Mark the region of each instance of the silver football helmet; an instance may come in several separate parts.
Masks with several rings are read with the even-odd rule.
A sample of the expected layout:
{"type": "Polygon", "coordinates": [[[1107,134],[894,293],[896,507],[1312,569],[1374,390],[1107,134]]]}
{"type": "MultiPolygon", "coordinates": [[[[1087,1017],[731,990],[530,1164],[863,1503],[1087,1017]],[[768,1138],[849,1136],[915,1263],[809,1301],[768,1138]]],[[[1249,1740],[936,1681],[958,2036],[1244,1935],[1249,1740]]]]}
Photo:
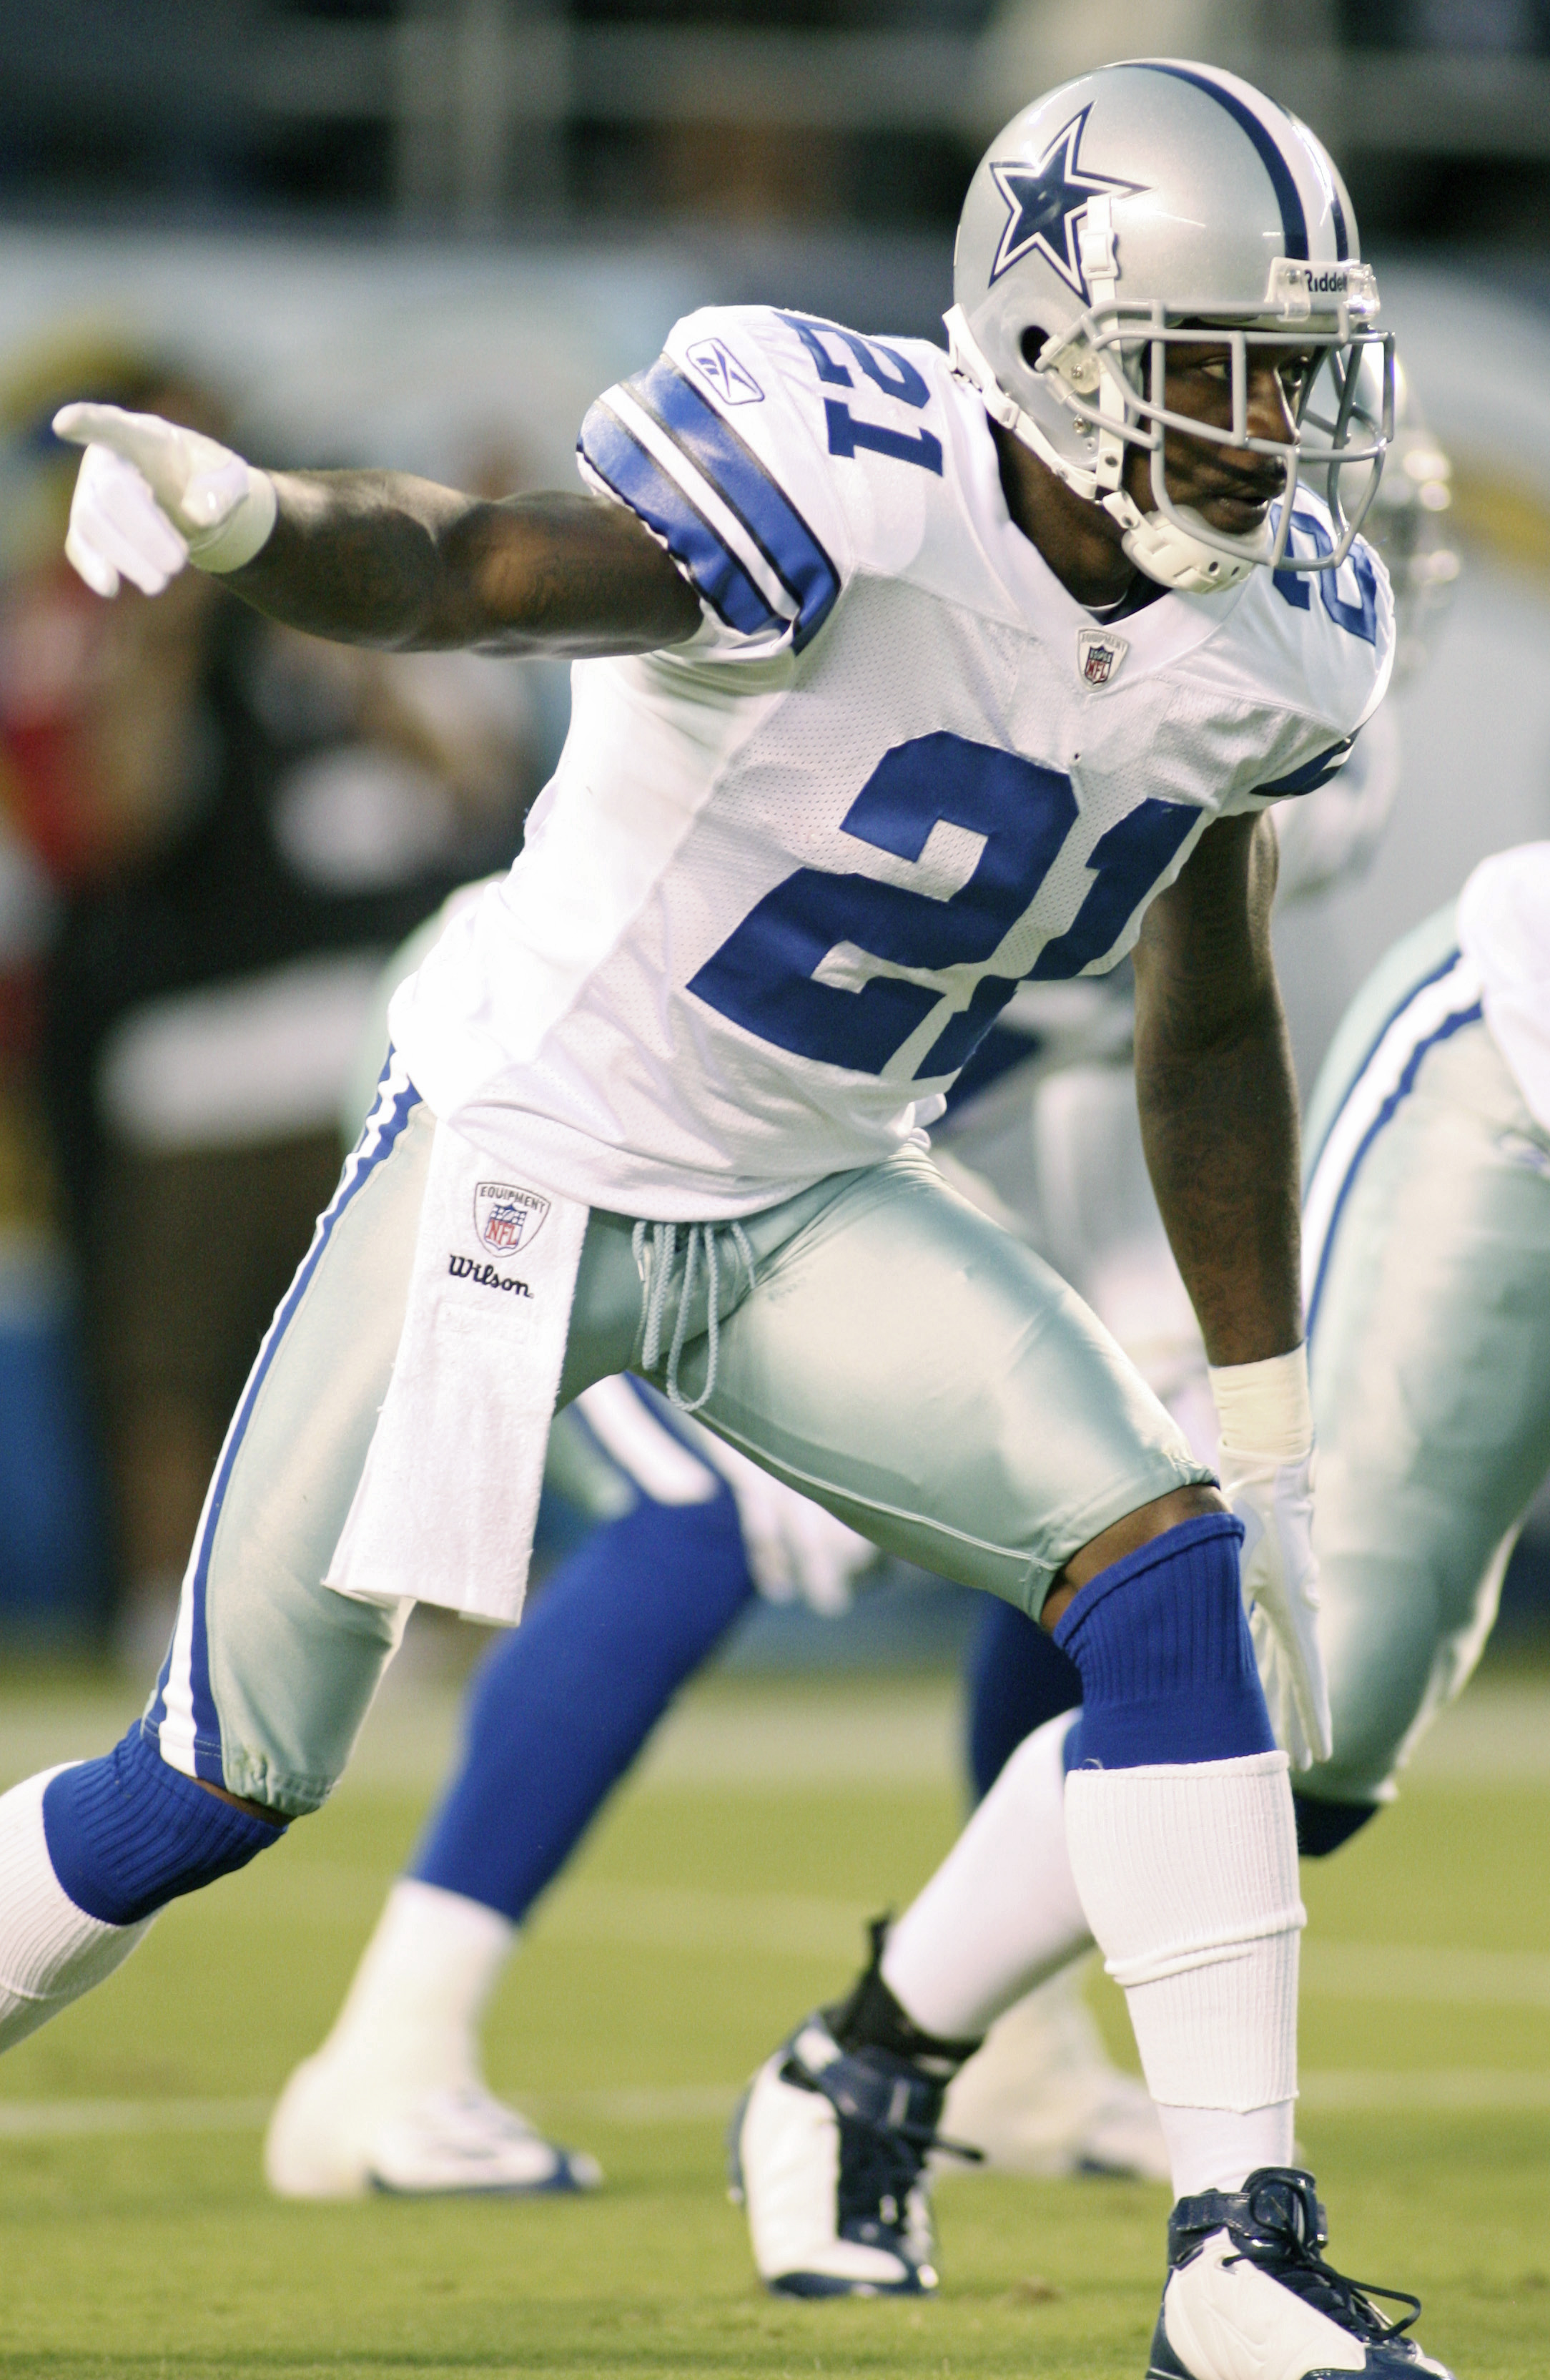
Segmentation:
{"type": "MultiPolygon", "coordinates": [[[[1393,683],[1399,684],[1423,666],[1461,565],[1448,535],[1447,516],[1452,502],[1450,460],[1425,418],[1425,413],[1401,361],[1394,366],[1393,427],[1383,477],[1363,525],[1363,535],[1387,566],[1394,599],[1396,646],[1393,683]]],[[[1369,347],[1361,366],[1353,419],[1364,412],[1373,423],[1380,418],[1382,399],[1379,351],[1369,347]]],[[[1331,412],[1338,399],[1326,372],[1309,400],[1309,413],[1331,412]]],[[[1317,493],[1327,494],[1317,469],[1306,474],[1317,493]]]]}
{"type": "Polygon", "coordinates": [[[988,410],[1080,496],[1099,504],[1121,525],[1126,554],[1154,580],[1188,592],[1233,586],[1257,565],[1302,572],[1338,568],[1374,495],[1393,423],[1393,339],[1374,327],[1379,299],[1373,270],[1360,260],[1351,205],[1330,157],[1305,126],[1243,80],[1215,67],[1159,58],[1100,67],[1044,95],[1012,119],[977,168],[960,219],[948,334],[954,369],[979,391],[988,410]],[[1251,536],[1222,533],[1169,495],[1163,469],[1167,430],[1283,460],[1284,494],[1251,536]],[[1170,345],[1200,344],[1204,328],[1230,354],[1231,423],[1214,427],[1168,407],[1167,370],[1170,345]],[[1249,355],[1270,350],[1304,366],[1288,394],[1294,414],[1284,440],[1249,435],[1249,355]],[[1290,538],[1300,473],[1316,465],[1332,516],[1334,540],[1290,538]],[[1130,449],[1149,453],[1152,509],[1144,513],[1123,486],[1130,449]],[[1357,402],[1365,351],[1377,350],[1375,407],[1357,402]],[[1329,403],[1311,407],[1315,382],[1329,403]]]}

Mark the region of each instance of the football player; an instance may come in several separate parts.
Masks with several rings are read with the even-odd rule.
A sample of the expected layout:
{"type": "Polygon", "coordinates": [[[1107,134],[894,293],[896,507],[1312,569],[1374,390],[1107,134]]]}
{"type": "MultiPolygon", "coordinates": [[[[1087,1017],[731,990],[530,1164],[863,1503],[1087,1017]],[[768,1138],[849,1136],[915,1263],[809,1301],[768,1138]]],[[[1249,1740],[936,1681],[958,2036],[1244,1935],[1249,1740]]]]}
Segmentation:
{"type": "MultiPolygon", "coordinates": [[[[1387,584],[1356,533],[1387,433],[1354,403],[1378,298],[1335,166],[1305,127],[1217,68],[1143,60],[1084,76],[1014,118],[974,178],[959,235],[949,355],[765,309],[701,312],[582,426],[587,496],[479,503],[394,474],[273,475],[156,419],[71,407],[57,426],[85,443],[69,550],[92,584],[160,586],[190,556],[275,617],[345,640],[583,656],[567,747],[514,872],[455,924],[396,1000],[381,1095],[257,1363],[213,1478],[172,1645],[144,1719],[111,1755],[21,1785],[0,1803],[2,2040],[18,2036],[118,1963],[166,1900],[246,1863],[329,1791],[414,1598],[515,1618],[551,1411],[626,1366],[884,1547],[1020,1602],[1051,1626],[1083,1678],[1082,1761],[1048,1804],[1098,1942],[1121,1977],[1179,2191],[1155,2363],[1194,2380],[1227,2380],[1243,2334],[1272,2339],[1286,2375],[1411,2361],[1365,2297],[1326,2264],[1312,2179],[1290,2167],[1299,1904],[1287,1753],[1274,1738],[1240,1593],[1275,1634],[1275,1704],[1298,1760],[1330,1752],[1307,1543],[1308,1389],[1298,1288],[1295,1099],[1267,933],[1274,844],[1263,811],[1329,773],[1384,691],[1392,648],[1387,584]],[[941,1182],[922,1142],[951,1081],[1020,978],[1099,972],[1135,952],[1138,1087],[1152,1173],[1214,1368],[1227,1497],[1073,1292],[941,1182]],[[1298,492],[1302,462],[1336,454],[1329,504],[1298,492]],[[1331,357],[1339,401],[1322,418],[1308,398],[1331,357]]],[[[900,2021],[895,2094],[926,2093],[942,2045],[900,2021]]]]}
{"type": "Polygon", "coordinates": [[[548,2141],[484,2084],[479,2043],[482,2012],[530,1908],[553,1879],[683,1684],[706,1660],[757,1594],[833,1613],[848,1603],[853,1576],[876,1558],[871,1544],[633,1380],[599,1381],[555,1419],[545,1481],[597,1525],[548,1579],[533,1616],[483,1660],[466,1696],[462,1755],[406,1873],[394,1886],[328,2040],[289,2079],[266,2132],[263,2168],[272,2189],[288,2198],[330,2199],[379,2192],[528,2194],[588,2189],[600,2179],[595,2160],[548,2141]]]}
{"type": "MultiPolygon", "coordinates": [[[[1399,940],[1356,995],[1332,1046],[1310,1102],[1303,1277],[1321,1469],[1314,1533],[1337,1748],[1301,1776],[1294,1794],[1300,1851],[1314,1857],[1335,1851],[1396,1794],[1396,1778],[1433,1719],[1472,1674],[1494,1621],[1501,1581],[1526,1510],[1550,1467],[1550,843],[1499,853],[1474,869],[1460,896],[1399,940]]],[[[930,2251],[923,2173],[930,2139],[894,2121],[880,2087],[896,2075],[899,2022],[961,2040],[955,2052],[938,2043],[938,2082],[1000,2012],[1091,1938],[1055,1833],[1030,1850],[1051,1779],[1082,1756],[1078,1712],[1053,1718],[1015,1752],[941,1869],[883,1942],[848,2004],[818,2014],[760,2071],[734,2131],[761,2269],[775,2287],[841,2289],[850,2241],[868,2220],[873,2243],[919,2265],[930,2251]],[[899,2212],[879,2223],[884,2196],[899,2212]]]]}
{"type": "MultiPolygon", "coordinates": [[[[1128,1008],[1115,976],[1071,985],[1021,986],[998,1037],[979,1051],[932,1147],[971,1196],[987,1181],[1003,1213],[1084,1296],[1208,1462],[1216,1463],[1217,1429],[1198,1329],[1156,1212],[1137,1127],[1128,1008]]],[[[1081,1998],[1082,1962],[1076,1961],[997,2020],[982,2050],[954,2077],[943,2113],[943,2132],[980,2152],[970,2171],[1152,2170],[1156,2122],[1149,2101],[1108,2063],[1081,1998]]],[[[1401,366],[1396,365],[1396,431],[1364,532],[1387,565],[1395,601],[1396,686],[1423,670],[1459,565],[1447,537],[1451,470],[1401,366]]],[[[1384,832],[1398,791],[1401,759],[1397,715],[1387,701],[1364,730],[1345,770],[1320,789],[1271,813],[1278,842],[1278,911],[1362,869],[1384,832]]],[[[971,1649],[971,1760],[976,1801],[985,1797],[1021,1741],[1081,1699],[1080,1682],[1047,1637],[1010,1603],[987,1597],[971,1649]]]]}

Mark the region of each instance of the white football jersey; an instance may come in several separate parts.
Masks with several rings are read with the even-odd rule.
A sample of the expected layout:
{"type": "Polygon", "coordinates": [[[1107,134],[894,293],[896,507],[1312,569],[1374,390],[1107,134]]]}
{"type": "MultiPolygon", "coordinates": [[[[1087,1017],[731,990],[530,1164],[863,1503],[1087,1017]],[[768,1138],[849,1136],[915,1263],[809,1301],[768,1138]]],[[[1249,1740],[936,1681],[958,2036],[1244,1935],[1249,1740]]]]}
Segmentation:
{"type": "MultiPolygon", "coordinates": [[[[1322,783],[1383,692],[1393,650],[1391,598],[1380,564],[1360,544],[1338,575],[1253,574],[1228,593],[1166,595],[1110,629],[1073,600],[1009,516],[984,406],[929,343],[870,339],[826,322],[761,308],[701,310],[677,325],[658,362],[598,400],[579,441],[584,478],[642,518],[697,591],[705,618],[693,642],[651,655],[576,663],[570,737],[512,872],[459,917],[392,1004],[394,1039],[430,1108],[512,1169],[597,1206],[662,1220],[717,1220],[759,1209],[832,1172],[884,1160],[939,1114],[944,1089],[1021,981],[1104,972],[1132,949],[1149,900],[1177,876],[1209,823],[1322,783]]],[[[1327,516],[1311,494],[1297,498],[1294,542],[1328,552],[1327,516]]]]}
{"type": "Polygon", "coordinates": [[[1458,906],[1458,939],[1464,954],[1478,968],[1484,1017],[1535,1121],[1550,1131],[1550,843],[1539,842],[1511,848],[1482,861],[1465,883],[1458,906]]]}

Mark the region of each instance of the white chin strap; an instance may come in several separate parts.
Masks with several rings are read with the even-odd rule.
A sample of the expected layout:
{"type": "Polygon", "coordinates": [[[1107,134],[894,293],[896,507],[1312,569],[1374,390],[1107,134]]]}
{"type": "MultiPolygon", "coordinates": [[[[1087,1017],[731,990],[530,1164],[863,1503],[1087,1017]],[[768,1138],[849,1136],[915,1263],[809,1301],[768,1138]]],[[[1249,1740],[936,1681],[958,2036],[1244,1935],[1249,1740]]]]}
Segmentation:
{"type": "MultiPolygon", "coordinates": [[[[1262,529],[1251,540],[1233,540],[1244,549],[1241,560],[1193,535],[1185,525],[1156,511],[1144,515],[1120,482],[1127,447],[1115,429],[1105,426],[1092,468],[1064,458],[1038,425],[997,382],[957,305],[945,317],[951,369],[977,392],[991,418],[1016,437],[1076,495],[1101,507],[1122,528],[1121,551],[1142,573],[1172,591],[1197,593],[1221,591],[1243,581],[1269,550],[1268,533],[1262,529]]],[[[1122,397],[1105,373],[1098,400],[1106,416],[1122,408],[1122,397]]],[[[1187,518],[1189,507],[1177,508],[1187,518]]]]}

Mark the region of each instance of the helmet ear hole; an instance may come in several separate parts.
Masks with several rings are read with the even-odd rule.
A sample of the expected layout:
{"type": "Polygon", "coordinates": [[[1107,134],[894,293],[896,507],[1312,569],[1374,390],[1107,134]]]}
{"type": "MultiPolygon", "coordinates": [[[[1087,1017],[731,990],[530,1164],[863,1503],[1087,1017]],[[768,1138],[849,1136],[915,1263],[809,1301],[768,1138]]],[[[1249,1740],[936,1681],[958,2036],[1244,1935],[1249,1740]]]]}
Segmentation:
{"type": "Polygon", "coordinates": [[[1041,327],[1031,325],[1022,332],[1019,340],[1019,350],[1023,359],[1031,370],[1036,369],[1039,356],[1047,344],[1048,335],[1041,327]]]}

